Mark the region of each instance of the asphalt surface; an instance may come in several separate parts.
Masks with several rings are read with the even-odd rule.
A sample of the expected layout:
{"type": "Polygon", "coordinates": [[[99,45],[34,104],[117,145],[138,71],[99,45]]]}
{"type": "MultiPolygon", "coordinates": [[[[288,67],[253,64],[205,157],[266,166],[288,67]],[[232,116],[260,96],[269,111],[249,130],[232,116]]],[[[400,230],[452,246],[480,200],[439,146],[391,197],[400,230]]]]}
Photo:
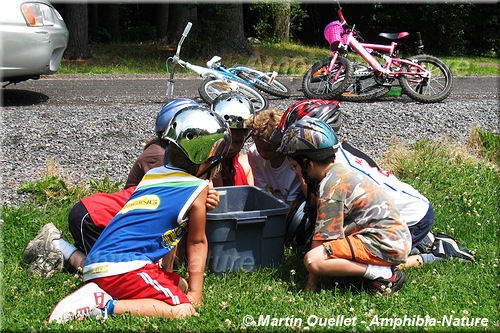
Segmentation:
{"type": "MultiPolygon", "coordinates": [[[[90,103],[103,106],[107,105],[111,106],[115,103],[129,103],[133,104],[152,103],[162,104],[167,101],[166,90],[166,76],[158,75],[52,75],[36,81],[32,80],[9,86],[5,89],[2,89],[4,106],[16,106],[23,107],[42,103],[47,106],[56,105],[75,105],[79,107],[84,107],[90,103]]],[[[449,99],[460,100],[475,100],[498,97],[499,82],[498,77],[459,77],[454,80],[453,91],[449,99]]],[[[183,76],[175,79],[174,97],[185,97],[201,101],[197,90],[201,82],[197,76],[183,76]]],[[[282,105],[289,105],[305,96],[300,92],[302,76],[289,76],[281,80],[292,89],[292,97],[284,100],[269,96],[270,107],[278,107],[282,105]]]]}

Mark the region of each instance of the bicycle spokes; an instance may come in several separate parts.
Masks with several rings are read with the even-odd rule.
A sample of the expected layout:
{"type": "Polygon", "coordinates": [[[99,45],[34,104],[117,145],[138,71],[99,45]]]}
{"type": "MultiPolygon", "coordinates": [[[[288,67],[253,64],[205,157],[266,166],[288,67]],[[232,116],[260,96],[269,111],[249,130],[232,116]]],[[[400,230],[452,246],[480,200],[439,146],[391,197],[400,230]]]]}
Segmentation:
{"type": "MultiPolygon", "coordinates": [[[[402,32],[384,35],[392,41],[388,44],[379,44],[365,42],[360,33],[355,29],[355,25],[349,25],[342,14],[342,9],[339,4],[338,13],[340,21],[333,21],[324,28],[324,37],[330,43],[331,57],[315,63],[303,77],[302,86],[304,95],[309,98],[318,98],[327,99],[336,98],[354,101],[364,101],[382,96],[390,90],[395,80],[399,80],[402,89],[408,96],[417,101],[428,103],[441,101],[448,97],[451,91],[453,78],[449,67],[442,61],[435,57],[422,54],[409,58],[398,57],[401,53],[398,45],[403,37],[409,36],[408,32],[402,32]],[[355,52],[365,63],[352,62],[347,58],[348,52],[355,52]]],[[[421,53],[423,47],[423,43],[418,33],[418,46],[421,53]]]]}

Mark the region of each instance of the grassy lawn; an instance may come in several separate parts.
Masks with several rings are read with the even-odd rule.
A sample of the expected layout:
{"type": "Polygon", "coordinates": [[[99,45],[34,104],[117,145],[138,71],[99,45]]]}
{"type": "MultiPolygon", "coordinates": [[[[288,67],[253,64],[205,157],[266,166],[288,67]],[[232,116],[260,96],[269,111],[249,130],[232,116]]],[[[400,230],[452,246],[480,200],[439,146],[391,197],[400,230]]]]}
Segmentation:
{"type": "MultiPolygon", "coordinates": [[[[27,266],[22,260],[22,253],[25,246],[43,224],[51,221],[63,231],[63,237],[72,241],[67,225],[67,218],[70,208],[81,197],[96,191],[112,191],[119,188],[121,184],[92,179],[76,187],[67,188],[64,181],[56,175],[48,175],[42,182],[24,184],[21,189],[32,193],[32,202],[20,207],[2,207],[2,299],[1,331],[32,332],[174,332],[347,331],[367,332],[406,331],[416,332],[431,331],[484,331],[496,332],[500,329],[498,264],[500,256],[498,245],[500,216],[498,199],[500,187],[499,172],[500,140],[498,136],[474,130],[466,147],[458,148],[444,139],[439,142],[418,142],[410,147],[392,147],[381,165],[392,171],[401,179],[411,184],[431,200],[436,212],[435,232],[444,232],[453,236],[463,245],[475,252],[477,260],[472,264],[465,264],[455,260],[440,262],[406,270],[408,281],[402,290],[391,296],[374,296],[360,289],[358,280],[322,278],[320,292],[302,292],[306,279],[306,273],[301,261],[304,249],[285,249],[285,258],[279,266],[264,268],[252,273],[239,272],[221,277],[207,272],[204,287],[204,303],[197,315],[187,319],[171,320],[136,317],[128,315],[112,317],[105,321],[88,320],[60,325],[46,323],[50,312],[59,300],[82,285],[82,276],[75,273],[61,272],[47,280],[34,279],[26,275],[27,266]]],[[[183,266],[180,271],[183,275],[186,271],[183,266]]]]}
{"type": "MultiPolygon", "coordinates": [[[[90,74],[130,74],[134,73],[145,74],[166,74],[166,59],[175,53],[175,48],[166,46],[157,42],[136,44],[91,44],[92,59],[73,61],[64,60],[58,74],[73,74],[77,73],[90,74]]],[[[218,54],[222,59],[222,63],[229,67],[237,63],[250,66],[265,71],[276,71],[280,74],[287,75],[300,75],[305,73],[316,61],[328,57],[330,53],[327,47],[321,48],[316,48],[293,44],[265,45],[254,45],[254,53],[249,56],[240,56],[228,54],[218,54]]],[[[499,63],[498,58],[461,58],[439,57],[449,65],[454,75],[459,76],[482,75],[499,75],[499,63]]],[[[210,59],[190,58],[181,52],[181,58],[194,64],[203,65],[210,59]]],[[[179,73],[184,72],[180,68],[179,73]]]]}

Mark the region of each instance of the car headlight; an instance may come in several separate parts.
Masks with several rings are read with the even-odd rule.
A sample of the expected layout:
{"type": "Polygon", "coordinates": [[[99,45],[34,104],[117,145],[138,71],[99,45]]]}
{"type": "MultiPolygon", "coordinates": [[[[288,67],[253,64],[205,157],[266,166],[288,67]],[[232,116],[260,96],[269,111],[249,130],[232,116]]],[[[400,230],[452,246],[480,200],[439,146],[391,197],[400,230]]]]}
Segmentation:
{"type": "Polygon", "coordinates": [[[26,21],[29,26],[53,26],[55,22],[54,17],[53,9],[49,6],[41,3],[22,3],[21,8],[22,12],[26,21]]]}

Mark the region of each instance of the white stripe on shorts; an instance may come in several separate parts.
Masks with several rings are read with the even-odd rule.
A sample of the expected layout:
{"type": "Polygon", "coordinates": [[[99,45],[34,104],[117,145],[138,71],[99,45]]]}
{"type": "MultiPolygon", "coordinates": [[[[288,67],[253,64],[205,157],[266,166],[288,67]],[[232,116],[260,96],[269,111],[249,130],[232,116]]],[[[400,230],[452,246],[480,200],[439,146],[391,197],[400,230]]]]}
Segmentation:
{"type": "Polygon", "coordinates": [[[156,290],[163,292],[166,297],[171,299],[174,305],[176,305],[180,304],[180,302],[179,297],[175,295],[171,292],[169,288],[166,288],[161,285],[158,281],[154,280],[145,272],[140,272],[142,273],[136,273],[140,276],[141,276],[146,283],[153,286],[156,290]]]}

